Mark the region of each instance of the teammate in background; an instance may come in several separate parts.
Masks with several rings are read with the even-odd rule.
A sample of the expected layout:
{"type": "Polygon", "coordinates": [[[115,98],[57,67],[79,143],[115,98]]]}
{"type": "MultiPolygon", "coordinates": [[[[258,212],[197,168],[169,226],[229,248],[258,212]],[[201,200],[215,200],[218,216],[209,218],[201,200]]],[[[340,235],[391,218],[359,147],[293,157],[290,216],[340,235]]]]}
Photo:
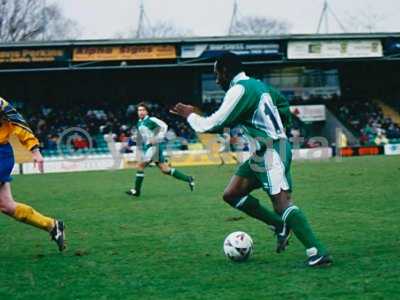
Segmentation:
{"type": "Polygon", "coordinates": [[[133,196],[140,196],[144,177],[144,170],[152,161],[155,162],[163,174],[170,175],[180,180],[187,182],[191,191],[193,191],[195,183],[192,176],[188,176],[178,170],[169,167],[163,154],[165,147],[164,139],[168,129],[167,124],[161,120],[157,118],[149,116],[150,111],[148,106],[143,102],[138,104],[137,109],[139,120],[137,124],[138,136],[136,144],[137,146],[138,160],[135,184],[134,188],[131,189],[126,193],[133,196]]]}
{"type": "Polygon", "coordinates": [[[60,251],[65,250],[64,237],[64,222],[45,216],[41,214],[28,205],[17,202],[13,199],[11,191],[11,174],[14,164],[14,159],[13,150],[9,142],[10,135],[15,134],[19,140],[32,154],[34,164],[38,166],[39,171],[43,173],[43,158],[39,149],[39,142],[32,132],[25,120],[8,102],[0,97],[0,211],[19,221],[49,232],[51,239],[56,242],[60,251]]]}
{"type": "Polygon", "coordinates": [[[314,234],[303,212],[292,203],[291,192],[292,186],[290,173],[291,155],[291,148],[287,138],[283,124],[288,125],[292,122],[287,100],[276,90],[258,80],[248,77],[245,73],[239,57],[232,53],[226,53],[216,60],[214,68],[217,78],[217,82],[226,92],[223,102],[217,111],[207,118],[196,115],[192,106],[179,103],[170,111],[185,118],[196,132],[219,132],[225,128],[241,125],[247,135],[254,140],[254,151],[251,157],[238,168],[224,192],[223,199],[233,207],[242,211],[250,216],[263,222],[274,228],[277,239],[277,253],[282,252],[287,247],[290,231],[293,231],[296,236],[305,247],[308,258],[307,262],[308,266],[329,265],[332,261],[327,251],[314,234]],[[250,194],[254,190],[261,187],[270,196],[275,212],[271,211],[250,194]]]}

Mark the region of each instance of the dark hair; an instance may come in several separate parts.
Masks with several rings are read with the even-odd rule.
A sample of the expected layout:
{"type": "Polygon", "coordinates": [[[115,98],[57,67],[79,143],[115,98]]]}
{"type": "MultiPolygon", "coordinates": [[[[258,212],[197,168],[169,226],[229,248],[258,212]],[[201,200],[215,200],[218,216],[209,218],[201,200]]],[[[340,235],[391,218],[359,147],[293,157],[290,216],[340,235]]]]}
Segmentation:
{"type": "Polygon", "coordinates": [[[216,66],[218,70],[222,70],[222,68],[225,68],[228,74],[235,75],[240,72],[244,71],[244,69],[243,65],[239,56],[231,52],[225,52],[225,53],[218,57],[216,61],[216,66]]]}
{"type": "Polygon", "coordinates": [[[150,114],[150,110],[149,105],[145,102],[140,102],[137,106],[137,108],[142,107],[144,107],[148,113],[149,114],[150,114]]]}

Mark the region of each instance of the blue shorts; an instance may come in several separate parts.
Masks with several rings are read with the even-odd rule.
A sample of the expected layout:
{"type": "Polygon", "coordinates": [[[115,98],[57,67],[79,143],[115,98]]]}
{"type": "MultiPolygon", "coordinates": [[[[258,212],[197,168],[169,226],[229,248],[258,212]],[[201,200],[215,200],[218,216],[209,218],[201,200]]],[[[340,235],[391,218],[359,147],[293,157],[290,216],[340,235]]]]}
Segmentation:
{"type": "Polygon", "coordinates": [[[13,169],[15,161],[14,158],[13,150],[10,144],[6,144],[4,145],[0,145],[0,183],[9,182],[12,180],[11,175],[11,173],[13,169]]]}

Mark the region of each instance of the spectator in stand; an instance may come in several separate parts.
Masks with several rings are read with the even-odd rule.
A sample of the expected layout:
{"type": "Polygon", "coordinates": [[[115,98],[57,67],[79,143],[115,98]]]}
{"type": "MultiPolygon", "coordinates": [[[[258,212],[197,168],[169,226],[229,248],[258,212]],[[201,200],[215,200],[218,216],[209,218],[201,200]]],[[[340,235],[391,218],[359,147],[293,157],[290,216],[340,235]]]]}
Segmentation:
{"type": "Polygon", "coordinates": [[[52,150],[56,150],[58,145],[59,137],[58,135],[48,135],[47,140],[46,150],[47,149],[52,150]]]}
{"type": "Polygon", "coordinates": [[[388,126],[387,133],[387,138],[390,139],[400,139],[400,126],[399,126],[396,124],[391,124],[388,126]]]}
{"type": "Polygon", "coordinates": [[[75,151],[83,149],[85,149],[89,148],[89,142],[85,139],[82,137],[78,135],[72,139],[72,145],[75,151]]]}
{"type": "Polygon", "coordinates": [[[361,132],[361,134],[359,139],[360,145],[364,146],[368,144],[369,140],[369,136],[365,133],[365,129],[364,128],[361,132]]]}
{"type": "Polygon", "coordinates": [[[389,141],[384,133],[384,131],[383,130],[379,130],[379,131],[374,141],[376,145],[381,146],[379,145],[384,145],[389,143],[389,141]]]}
{"type": "Polygon", "coordinates": [[[348,139],[345,133],[342,132],[344,131],[340,131],[338,140],[339,148],[343,148],[348,146],[348,139]]]}

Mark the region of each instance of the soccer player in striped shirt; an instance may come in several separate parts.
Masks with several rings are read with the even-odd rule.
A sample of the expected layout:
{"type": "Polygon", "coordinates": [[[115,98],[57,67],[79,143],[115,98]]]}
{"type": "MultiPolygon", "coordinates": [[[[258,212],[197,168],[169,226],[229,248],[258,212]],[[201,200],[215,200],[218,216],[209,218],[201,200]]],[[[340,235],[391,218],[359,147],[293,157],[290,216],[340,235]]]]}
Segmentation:
{"type": "Polygon", "coordinates": [[[38,167],[40,172],[43,172],[43,158],[40,152],[38,139],[33,135],[32,131],[22,116],[5,100],[0,97],[0,210],[5,214],[19,221],[43,230],[49,232],[51,239],[55,241],[60,251],[65,250],[64,231],[64,222],[43,215],[28,205],[15,201],[11,192],[11,173],[14,166],[14,156],[12,148],[9,142],[10,135],[15,134],[23,146],[24,146],[32,153],[33,161],[38,167]]]}
{"type": "Polygon", "coordinates": [[[177,179],[188,183],[190,190],[193,191],[195,183],[193,177],[189,176],[178,170],[169,166],[164,155],[165,143],[164,141],[168,128],[167,124],[158,118],[150,116],[150,110],[147,104],[142,102],[138,104],[137,111],[139,120],[137,124],[138,136],[136,143],[137,147],[138,159],[136,176],[134,188],[130,189],[127,194],[137,197],[141,195],[141,190],[144,179],[144,170],[151,162],[155,162],[163,174],[172,176],[177,179]]]}
{"type": "Polygon", "coordinates": [[[291,119],[288,102],[278,91],[260,81],[247,76],[239,57],[232,53],[226,53],[216,60],[214,68],[217,78],[217,82],[226,92],[223,102],[217,111],[208,117],[202,117],[195,113],[192,106],[179,103],[170,111],[186,118],[191,127],[198,132],[219,132],[226,127],[241,126],[244,131],[253,141],[253,155],[238,168],[224,192],[223,199],[231,206],[242,211],[250,216],[263,222],[274,228],[277,238],[277,253],[282,252],[287,246],[291,230],[306,248],[307,266],[325,266],[331,264],[332,260],[326,249],[314,234],[304,214],[299,207],[295,206],[291,197],[292,183],[290,172],[291,158],[291,147],[286,136],[284,123],[287,127],[291,123],[291,119]],[[272,201],[274,212],[259,203],[261,202],[250,194],[254,189],[262,188],[269,196],[272,201]]]}

